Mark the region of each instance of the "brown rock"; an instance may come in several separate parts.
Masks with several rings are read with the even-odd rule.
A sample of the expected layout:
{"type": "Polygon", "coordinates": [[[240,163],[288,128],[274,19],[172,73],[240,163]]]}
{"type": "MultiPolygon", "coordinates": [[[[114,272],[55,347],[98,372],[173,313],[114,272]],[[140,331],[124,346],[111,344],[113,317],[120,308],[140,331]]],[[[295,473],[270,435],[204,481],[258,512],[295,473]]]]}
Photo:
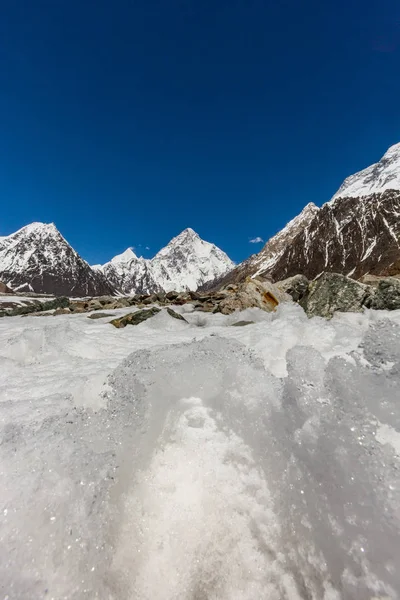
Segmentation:
{"type": "Polygon", "coordinates": [[[0,293],[3,294],[12,294],[13,292],[14,291],[10,288],[4,283],[0,281],[0,293]]]}
{"type": "Polygon", "coordinates": [[[252,279],[248,278],[242,283],[238,285],[237,291],[232,293],[219,303],[218,311],[224,314],[230,314],[237,310],[243,310],[252,307],[257,307],[268,312],[274,311],[280,302],[291,302],[292,300],[290,296],[278,288],[270,282],[266,281],[262,281],[256,278],[252,279]]]}
{"type": "Polygon", "coordinates": [[[58,308],[52,313],[53,315],[54,316],[66,314],[71,314],[71,312],[70,308],[58,308]]]}

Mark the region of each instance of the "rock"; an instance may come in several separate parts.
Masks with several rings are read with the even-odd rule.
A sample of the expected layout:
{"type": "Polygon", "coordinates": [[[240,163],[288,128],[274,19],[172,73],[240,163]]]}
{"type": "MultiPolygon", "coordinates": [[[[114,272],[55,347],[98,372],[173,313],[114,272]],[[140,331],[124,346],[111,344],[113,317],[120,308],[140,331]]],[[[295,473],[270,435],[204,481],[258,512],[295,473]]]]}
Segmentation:
{"type": "Polygon", "coordinates": [[[114,316],[110,313],[96,312],[88,316],[88,318],[93,319],[99,319],[114,316]]]}
{"type": "Polygon", "coordinates": [[[248,278],[237,286],[237,291],[233,291],[218,304],[217,311],[223,314],[230,314],[237,310],[242,310],[252,307],[257,307],[268,312],[274,311],[280,302],[291,302],[292,300],[290,296],[281,290],[274,284],[268,281],[262,281],[256,278],[248,278]]]}
{"type": "Polygon", "coordinates": [[[281,281],[277,282],[275,285],[281,290],[285,292],[291,296],[293,300],[297,302],[302,299],[308,290],[309,284],[309,280],[303,275],[299,274],[281,281]]]}
{"type": "Polygon", "coordinates": [[[238,327],[246,326],[252,324],[254,324],[254,321],[250,321],[243,320],[239,321],[238,321],[232,324],[231,326],[238,327]]]}
{"type": "Polygon", "coordinates": [[[153,294],[145,298],[142,302],[145,305],[153,304],[157,302],[157,295],[155,294],[153,294]]]}
{"type": "Polygon", "coordinates": [[[168,314],[172,317],[178,320],[181,320],[187,323],[186,319],[180,314],[171,309],[172,308],[167,307],[166,309],[168,314]]]}
{"type": "Polygon", "coordinates": [[[166,294],[166,298],[171,301],[171,300],[175,300],[179,295],[179,293],[175,291],[170,291],[166,294]]]}
{"type": "Polygon", "coordinates": [[[89,307],[89,302],[87,301],[83,301],[75,300],[70,303],[70,307],[72,312],[82,313],[87,311],[89,307]]]}
{"type": "Polygon", "coordinates": [[[137,311],[111,321],[110,322],[114,327],[119,328],[123,328],[127,325],[137,325],[152,317],[156,314],[160,312],[161,309],[154,307],[150,309],[137,311]]]}
{"type": "Polygon", "coordinates": [[[49,301],[41,302],[34,300],[25,306],[21,307],[14,308],[11,312],[7,313],[11,316],[23,315],[54,310],[60,308],[66,308],[70,306],[70,300],[65,297],[59,297],[49,301]]]}
{"type": "Polygon", "coordinates": [[[370,289],[368,286],[351,279],[343,275],[335,273],[323,273],[310,283],[308,291],[300,302],[308,316],[318,316],[331,318],[335,312],[362,312],[364,303],[370,293],[370,289]]]}
{"type": "Polygon", "coordinates": [[[68,308],[58,308],[52,313],[53,315],[54,316],[66,314],[71,314],[71,310],[68,308]]]}
{"type": "Polygon", "coordinates": [[[97,299],[92,299],[94,300],[90,300],[88,306],[88,310],[100,310],[103,308],[103,304],[97,299]]]}
{"type": "Polygon", "coordinates": [[[194,305],[195,307],[196,312],[214,312],[217,307],[219,309],[218,304],[214,304],[210,302],[206,302],[208,303],[199,303],[194,305]]]}
{"type": "Polygon", "coordinates": [[[174,299],[173,303],[176,305],[183,305],[190,301],[190,298],[187,296],[180,294],[174,299]]]}
{"type": "Polygon", "coordinates": [[[400,280],[394,277],[389,277],[380,280],[376,289],[365,301],[365,307],[380,310],[395,310],[400,309],[400,280]]]}
{"type": "Polygon", "coordinates": [[[13,292],[14,291],[10,288],[4,283],[0,281],[0,293],[3,294],[12,294],[13,292]]]}
{"type": "Polygon", "coordinates": [[[155,294],[156,296],[157,301],[162,304],[164,304],[166,301],[166,296],[165,292],[160,291],[155,294]]]}
{"type": "Polygon", "coordinates": [[[197,292],[193,291],[189,291],[188,293],[191,300],[192,300],[196,301],[200,299],[200,294],[197,292]]]}

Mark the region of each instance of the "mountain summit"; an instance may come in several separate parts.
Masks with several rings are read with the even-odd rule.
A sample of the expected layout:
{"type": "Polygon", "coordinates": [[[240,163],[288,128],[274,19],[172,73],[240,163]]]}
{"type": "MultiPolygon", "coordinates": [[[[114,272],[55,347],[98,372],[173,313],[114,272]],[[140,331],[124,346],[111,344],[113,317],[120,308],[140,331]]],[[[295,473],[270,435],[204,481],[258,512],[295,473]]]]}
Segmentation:
{"type": "Polygon", "coordinates": [[[66,241],[53,223],[49,224],[35,222],[22,228],[13,234],[0,238],[0,280],[6,283],[16,291],[33,291],[37,293],[49,293],[57,295],[82,296],[109,294],[115,292],[102,273],[91,268],[66,241]]]}
{"type": "Polygon", "coordinates": [[[347,197],[359,197],[384,192],[388,190],[400,190],[400,142],[390,147],[381,159],[376,163],[357,173],[346,178],[342,185],[332,199],[347,197]]]}
{"type": "Polygon", "coordinates": [[[205,286],[212,289],[231,282],[238,282],[249,276],[261,275],[276,281],[298,274],[303,274],[311,280],[324,271],[340,273],[357,279],[367,274],[388,275],[400,273],[400,175],[400,143],[389,148],[379,162],[347,178],[332,199],[319,208],[311,203],[283,229],[268,241],[262,250],[239,265],[225,276],[205,286]]]}
{"type": "Polygon", "coordinates": [[[216,246],[201,239],[193,229],[187,228],[174,238],[150,260],[139,257],[130,249],[112,259],[100,268],[111,284],[125,294],[150,293],[161,291],[172,291],[195,290],[200,286],[226,273],[232,269],[234,264],[225,253],[216,246]]]}

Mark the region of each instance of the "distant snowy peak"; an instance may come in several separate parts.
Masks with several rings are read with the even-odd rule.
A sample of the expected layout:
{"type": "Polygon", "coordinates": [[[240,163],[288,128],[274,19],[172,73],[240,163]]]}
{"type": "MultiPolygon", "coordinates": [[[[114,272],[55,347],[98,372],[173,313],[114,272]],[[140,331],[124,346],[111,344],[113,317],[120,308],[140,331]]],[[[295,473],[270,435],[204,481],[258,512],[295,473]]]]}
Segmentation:
{"type": "Polygon", "coordinates": [[[106,280],[103,274],[92,269],[67,242],[53,223],[49,224],[35,222],[2,239],[0,243],[0,279],[15,289],[26,289],[40,293],[46,293],[75,296],[96,295],[110,293],[114,291],[106,280]]]}
{"type": "Polygon", "coordinates": [[[204,241],[192,228],[188,228],[171,240],[168,245],[158,252],[156,256],[150,261],[153,274],[159,286],[165,291],[178,290],[195,290],[207,282],[223,275],[233,268],[234,264],[226,254],[214,244],[204,241]]]}
{"type": "Polygon", "coordinates": [[[112,258],[110,262],[114,264],[124,264],[128,263],[132,260],[136,260],[138,258],[131,247],[129,247],[122,253],[112,258]]]}
{"type": "Polygon", "coordinates": [[[383,192],[391,189],[396,190],[400,190],[400,142],[390,147],[378,163],[376,163],[357,173],[348,177],[343,183],[332,199],[333,201],[341,197],[353,197],[355,198],[383,192]]]}
{"type": "Polygon", "coordinates": [[[144,294],[162,291],[172,291],[195,290],[204,283],[222,275],[233,268],[234,264],[225,253],[213,244],[205,241],[191,228],[187,228],[174,238],[151,259],[138,258],[131,248],[113,258],[107,263],[99,267],[111,284],[123,293],[130,294],[144,294]]]}

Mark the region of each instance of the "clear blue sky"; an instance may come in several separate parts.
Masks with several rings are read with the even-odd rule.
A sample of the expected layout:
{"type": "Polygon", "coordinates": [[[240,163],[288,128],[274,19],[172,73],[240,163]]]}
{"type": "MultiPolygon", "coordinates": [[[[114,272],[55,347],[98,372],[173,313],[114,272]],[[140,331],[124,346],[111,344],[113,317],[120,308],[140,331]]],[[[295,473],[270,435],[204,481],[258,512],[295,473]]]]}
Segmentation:
{"type": "Polygon", "coordinates": [[[152,248],[143,255],[151,255],[185,227],[192,227],[204,238],[216,243],[238,262],[261,247],[248,242],[257,235],[267,239],[311,201],[321,205],[336,191],[344,177],[377,160],[389,145],[400,141],[400,4],[398,0],[5,0],[0,3],[0,199],[0,236],[33,221],[55,222],[65,237],[90,263],[104,262],[130,245],[152,248]]]}

